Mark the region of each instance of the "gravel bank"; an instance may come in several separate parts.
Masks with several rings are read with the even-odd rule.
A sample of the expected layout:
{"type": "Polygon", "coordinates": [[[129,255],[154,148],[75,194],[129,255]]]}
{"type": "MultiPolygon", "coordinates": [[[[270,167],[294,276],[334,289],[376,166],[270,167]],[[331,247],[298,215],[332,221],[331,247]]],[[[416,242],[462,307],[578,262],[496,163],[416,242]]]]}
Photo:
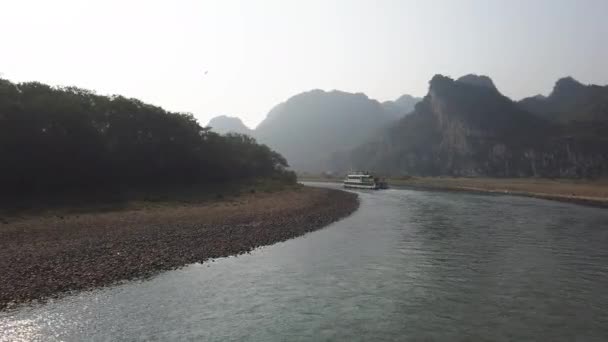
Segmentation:
{"type": "Polygon", "coordinates": [[[169,206],[151,209],[82,214],[62,217],[34,217],[0,224],[0,310],[35,299],[40,299],[69,291],[95,288],[124,280],[147,277],[162,271],[209,259],[243,253],[258,247],[286,240],[320,228],[349,215],[358,208],[359,202],[355,194],[335,190],[304,187],[300,189],[260,194],[249,194],[235,199],[195,205],[169,206]]]}

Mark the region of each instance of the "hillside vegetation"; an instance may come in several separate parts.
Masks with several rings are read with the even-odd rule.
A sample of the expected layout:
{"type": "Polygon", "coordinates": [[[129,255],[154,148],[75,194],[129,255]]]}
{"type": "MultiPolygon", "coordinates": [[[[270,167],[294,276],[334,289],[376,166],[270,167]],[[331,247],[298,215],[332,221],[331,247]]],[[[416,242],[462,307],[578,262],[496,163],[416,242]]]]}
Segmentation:
{"type": "Polygon", "coordinates": [[[269,177],[294,181],[294,175],[286,169],[289,165],[281,155],[246,135],[233,134],[222,136],[201,126],[190,113],[174,113],[124,96],[100,96],[90,91],[73,87],[57,88],[35,82],[19,84],[0,79],[0,186],[3,198],[22,197],[53,193],[104,191],[122,191],[126,189],[143,189],[164,186],[200,184],[269,177]]]}

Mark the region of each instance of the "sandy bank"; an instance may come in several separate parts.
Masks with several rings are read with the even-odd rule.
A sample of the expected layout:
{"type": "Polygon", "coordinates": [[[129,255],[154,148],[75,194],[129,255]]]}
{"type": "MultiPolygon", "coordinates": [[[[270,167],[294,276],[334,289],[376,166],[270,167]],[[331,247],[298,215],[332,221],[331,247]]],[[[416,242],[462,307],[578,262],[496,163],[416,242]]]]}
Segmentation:
{"type": "Polygon", "coordinates": [[[355,194],[333,190],[302,187],[273,193],[260,193],[243,195],[233,199],[196,204],[159,206],[154,208],[56,216],[31,217],[0,224],[0,310],[30,300],[48,297],[67,291],[87,289],[110,284],[123,280],[145,277],[195,262],[247,252],[257,247],[283,241],[320,228],[350,214],[358,208],[358,200],[355,194]]]}
{"type": "MultiPolygon", "coordinates": [[[[406,177],[402,178],[388,178],[389,186],[425,190],[460,191],[506,194],[539,198],[600,207],[608,207],[608,181],[571,180],[563,179],[514,178],[470,178],[448,177],[406,177]]],[[[312,181],[341,182],[341,179],[319,178],[303,178],[299,181],[312,181]]]]}
{"type": "Polygon", "coordinates": [[[415,188],[443,190],[466,191],[506,194],[539,198],[602,207],[608,207],[608,182],[594,181],[535,179],[531,178],[521,179],[477,178],[426,177],[412,177],[404,179],[391,179],[388,183],[394,186],[399,186],[415,188]]]}

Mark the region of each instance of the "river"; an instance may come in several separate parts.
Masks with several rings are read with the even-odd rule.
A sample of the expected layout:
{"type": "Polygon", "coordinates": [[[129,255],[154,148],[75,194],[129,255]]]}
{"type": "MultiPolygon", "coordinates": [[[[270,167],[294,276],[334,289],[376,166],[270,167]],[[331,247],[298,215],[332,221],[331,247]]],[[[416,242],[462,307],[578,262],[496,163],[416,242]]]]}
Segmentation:
{"type": "Polygon", "coordinates": [[[293,341],[466,340],[515,341],[534,340],[559,341],[608,341],[608,210],[522,197],[389,189],[385,191],[360,192],[361,208],[353,215],[323,229],[289,241],[258,249],[249,254],[221,259],[160,274],[154,278],[66,296],[43,304],[31,305],[0,313],[0,341],[111,341],[124,340],[293,341]]]}

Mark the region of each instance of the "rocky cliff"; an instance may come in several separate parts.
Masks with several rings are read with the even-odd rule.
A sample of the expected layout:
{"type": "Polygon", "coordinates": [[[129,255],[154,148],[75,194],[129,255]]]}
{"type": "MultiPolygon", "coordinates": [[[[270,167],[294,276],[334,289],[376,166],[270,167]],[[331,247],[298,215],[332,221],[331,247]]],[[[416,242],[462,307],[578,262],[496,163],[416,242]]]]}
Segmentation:
{"type": "Polygon", "coordinates": [[[340,168],[354,168],[369,169],[386,174],[397,175],[409,174],[420,175],[523,177],[537,176],[550,177],[595,177],[608,175],[608,145],[606,139],[594,134],[584,133],[574,126],[554,122],[542,116],[532,114],[500,93],[489,78],[485,76],[468,75],[457,80],[436,74],[430,82],[429,92],[410,115],[405,117],[376,138],[352,151],[348,163],[341,162],[340,168]]]}

